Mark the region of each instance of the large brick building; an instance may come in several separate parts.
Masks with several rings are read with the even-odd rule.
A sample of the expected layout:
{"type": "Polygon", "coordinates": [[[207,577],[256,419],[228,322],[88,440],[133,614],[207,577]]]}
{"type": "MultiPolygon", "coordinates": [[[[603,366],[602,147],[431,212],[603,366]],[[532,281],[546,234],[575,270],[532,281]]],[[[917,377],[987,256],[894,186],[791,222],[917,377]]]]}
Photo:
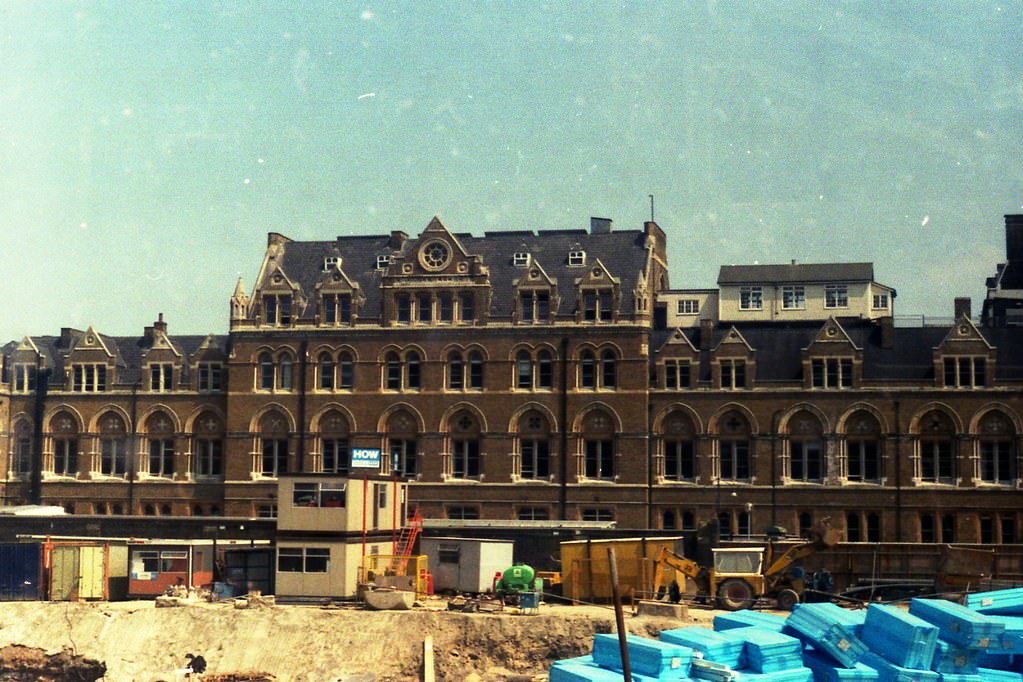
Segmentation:
{"type": "MultiPolygon", "coordinates": [[[[4,347],[0,447],[7,474],[3,492],[8,503],[39,501],[82,514],[273,516],[280,472],[346,472],[352,448],[379,448],[389,455],[379,474],[408,478],[411,498],[429,518],[616,521],[622,527],[693,528],[716,515],[731,532],[743,534],[774,524],[802,530],[826,515],[852,540],[1017,542],[1021,505],[1019,457],[1023,435],[1023,328],[972,321],[968,301],[957,299],[954,317],[941,324],[895,324],[895,288],[875,282],[870,263],[722,267],[717,289],[670,289],[665,234],[653,221],[633,231],[613,230],[610,221],[593,218],[590,229],[454,234],[435,218],[418,236],[342,237],[324,242],[297,242],[272,233],[250,297],[240,281],[231,299],[229,336],[173,336],[161,318],[140,337],[110,337],[91,329],[27,338],[4,347]]],[[[1010,265],[1018,258],[1020,220],[1010,215],[1006,224],[1010,265]]],[[[1012,291],[999,290],[1001,311],[1012,291]]],[[[1003,284],[1012,267],[998,267],[1003,284]]]]}

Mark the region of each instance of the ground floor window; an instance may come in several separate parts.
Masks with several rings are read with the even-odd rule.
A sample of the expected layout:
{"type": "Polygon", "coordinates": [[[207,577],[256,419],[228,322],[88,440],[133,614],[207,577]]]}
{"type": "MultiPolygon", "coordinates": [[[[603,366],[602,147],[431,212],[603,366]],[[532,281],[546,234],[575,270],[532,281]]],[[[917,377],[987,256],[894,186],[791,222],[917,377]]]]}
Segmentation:
{"type": "Polygon", "coordinates": [[[283,548],[278,548],[278,571],[288,573],[327,573],[329,566],[330,552],[329,548],[283,548]]]}
{"type": "Polygon", "coordinates": [[[614,520],[614,514],[611,509],[583,509],[581,512],[581,520],[585,521],[604,522],[609,522],[614,520]]]}

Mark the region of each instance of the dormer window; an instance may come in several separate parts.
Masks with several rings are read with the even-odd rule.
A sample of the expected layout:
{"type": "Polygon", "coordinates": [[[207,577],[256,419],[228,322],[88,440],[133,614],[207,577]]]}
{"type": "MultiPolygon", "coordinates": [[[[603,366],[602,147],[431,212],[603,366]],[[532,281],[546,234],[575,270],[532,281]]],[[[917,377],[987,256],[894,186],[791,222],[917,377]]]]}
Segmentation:
{"type": "Polygon", "coordinates": [[[322,322],[324,325],[351,324],[352,318],[352,296],[349,294],[324,294],[322,297],[322,322]]]}
{"type": "Polygon", "coordinates": [[[15,392],[20,393],[29,393],[36,391],[37,375],[37,369],[35,365],[27,364],[18,364],[14,366],[15,382],[15,392]]]}
{"type": "Polygon", "coordinates": [[[324,258],[323,269],[326,272],[339,268],[342,259],[338,256],[328,256],[324,258]]]}
{"type": "Polygon", "coordinates": [[[376,269],[386,269],[393,261],[393,256],[386,254],[376,256],[376,269]]]}
{"type": "Polygon", "coordinates": [[[515,252],[513,255],[513,265],[516,267],[528,267],[530,260],[530,254],[527,252],[515,252]]]}
{"type": "Polygon", "coordinates": [[[292,299],[291,295],[263,295],[264,324],[275,326],[287,326],[291,324],[292,318],[292,299]]]}
{"type": "Polygon", "coordinates": [[[958,388],[969,388],[984,387],[987,382],[987,371],[985,357],[981,356],[960,356],[956,357],[947,357],[943,358],[944,382],[945,387],[958,388]]]}
{"type": "Polygon", "coordinates": [[[586,254],[584,250],[576,249],[578,250],[571,250],[568,255],[568,266],[584,266],[586,263],[586,254]]]}
{"type": "Polygon", "coordinates": [[[812,378],[812,385],[815,388],[844,389],[853,387],[853,358],[813,358],[811,362],[812,378]]]}

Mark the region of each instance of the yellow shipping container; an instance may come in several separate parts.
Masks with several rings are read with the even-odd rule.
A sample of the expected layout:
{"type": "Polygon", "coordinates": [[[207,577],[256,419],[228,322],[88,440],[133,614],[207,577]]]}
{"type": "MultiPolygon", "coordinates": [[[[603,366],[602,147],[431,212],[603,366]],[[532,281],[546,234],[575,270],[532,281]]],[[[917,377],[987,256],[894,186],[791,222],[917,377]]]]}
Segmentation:
{"type": "Polygon", "coordinates": [[[563,596],[576,601],[606,602],[611,599],[610,569],[608,559],[608,548],[612,546],[616,557],[619,591],[623,599],[649,598],[652,590],[654,571],[654,559],[662,547],[674,549],[681,544],[683,536],[671,537],[647,537],[600,540],[586,540],[562,542],[560,546],[563,596]]]}

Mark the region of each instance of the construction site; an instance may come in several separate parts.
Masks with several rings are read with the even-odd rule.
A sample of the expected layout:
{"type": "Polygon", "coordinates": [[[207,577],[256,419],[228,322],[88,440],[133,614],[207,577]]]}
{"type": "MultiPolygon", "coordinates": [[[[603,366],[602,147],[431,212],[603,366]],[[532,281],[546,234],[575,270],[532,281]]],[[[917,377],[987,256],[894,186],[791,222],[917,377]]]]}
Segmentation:
{"type": "Polygon", "coordinates": [[[690,535],[627,535],[589,530],[585,538],[565,540],[548,530],[432,528],[414,513],[388,543],[355,537],[330,553],[322,571],[306,551],[302,571],[287,571],[288,546],[304,542],[283,536],[275,542],[221,538],[215,546],[196,540],[90,539],[22,534],[18,541],[1,545],[0,666],[7,679],[58,680],[347,680],[351,681],[430,680],[547,680],[563,661],[592,657],[597,635],[624,631],[648,639],[682,628],[711,626],[729,612],[786,615],[805,606],[840,604],[857,614],[878,603],[908,604],[911,598],[940,596],[962,601],[968,593],[1020,585],[1018,549],[909,544],[842,543],[834,530],[821,523],[805,538],[788,537],[781,528],[760,536],[723,539],[713,523],[690,535]],[[204,676],[187,678],[189,654],[204,658],[204,676]],[[374,544],[395,553],[362,553],[374,544]],[[267,577],[259,569],[276,566],[267,577]]]}

